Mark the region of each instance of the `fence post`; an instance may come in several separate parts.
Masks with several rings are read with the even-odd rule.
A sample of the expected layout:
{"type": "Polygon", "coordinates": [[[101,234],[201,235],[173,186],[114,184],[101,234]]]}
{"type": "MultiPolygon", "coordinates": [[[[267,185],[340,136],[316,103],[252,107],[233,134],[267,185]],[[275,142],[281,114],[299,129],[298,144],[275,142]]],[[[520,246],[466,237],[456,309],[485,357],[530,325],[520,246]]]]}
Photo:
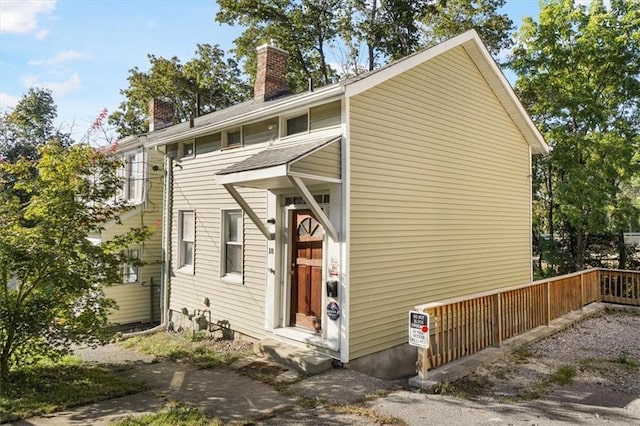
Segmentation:
{"type": "Polygon", "coordinates": [[[602,295],[603,287],[602,282],[603,276],[603,272],[600,268],[598,271],[598,281],[597,286],[598,290],[596,294],[596,302],[601,304],[602,300],[602,295]]]}
{"type": "Polygon", "coordinates": [[[502,347],[502,335],[503,337],[502,328],[502,308],[501,293],[496,293],[493,298],[493,345],[498,347],[502,347]]]}
{"type": "Polygon", "coordinates": [[[418,371],[418,375],[421,381],[424,382],[427,380],[427,373],[431,366],[428,354],[429,349],[419,348],[418,357],[419,368],[418,371]]]}
{"type": "Polygon", "coordinates": [[[580,280],[581,300],[581,308],[580,306],[581,311],[583,310],[586,303],[585,302],[585,298],[584,279],[584,272],[582,272],[580,276],[580,280]]]}
{"type": "Polygon", "coordinates": [[[545,292],[546,290],[546,306],[547,322],[547,326],[549,326],[551,321],[551,282],[547,280],[545,292]]]}

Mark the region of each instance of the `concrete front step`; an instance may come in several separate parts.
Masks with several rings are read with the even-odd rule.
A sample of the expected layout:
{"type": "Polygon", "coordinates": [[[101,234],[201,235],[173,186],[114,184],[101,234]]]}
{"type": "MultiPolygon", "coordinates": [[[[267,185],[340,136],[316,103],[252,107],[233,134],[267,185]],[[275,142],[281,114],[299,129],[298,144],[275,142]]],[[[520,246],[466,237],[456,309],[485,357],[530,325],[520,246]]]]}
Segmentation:
{"type": "Polygon", "coordinates": [[[268,338],[254,343],[254,351],[257,355],[271,360],[277,363],[293,367],[306,374],[311,375],[319,374],[332,368],[332,364],[333,358],[323,354],[304,348],[297,347],[274,339],[268,338]]]}

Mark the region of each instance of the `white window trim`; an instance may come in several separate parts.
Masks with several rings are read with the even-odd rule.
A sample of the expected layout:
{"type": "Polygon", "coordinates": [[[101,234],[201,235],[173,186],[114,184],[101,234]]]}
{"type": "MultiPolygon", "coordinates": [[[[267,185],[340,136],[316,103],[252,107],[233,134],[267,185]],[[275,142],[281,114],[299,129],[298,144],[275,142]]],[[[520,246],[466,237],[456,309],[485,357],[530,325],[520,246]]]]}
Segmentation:
{"type": "Polygon", "coordinates": [[[244,250],[245,244],[244,221],[244,212],[240,209],[221,209],[221,226],[220,263],[220,277],[223,282],[234,284],[244,284],[244,250]],[[227,215],[231,212],[239,212],[241,215],[241,244],[240,242],[241,250],[241,273],[226,273],[226,251],[227,243],[226,239],[227,215]]]}
{"type": "Polygon", "coordinates": [[[120,176],[122,176],[123,181],[119,196],[122,200],[136,204],[142,202],[144,199],[144,184],[146,173],[146,164],[145,153],[141,148],[136,150],[122,153],[120,157],[124,162],[124,164],[121,168],[120,176]],[[131,190],[131,179],[134,178],[134,183],[135,197],[132,197],[131,190]],[[135,171],[132,170],[131,161],[137,162],[135,171]]]}
{"type": "Polygon", "coordinates": [[[285,138],[302,135],[303,134],[308,134],[310,130],[310,108],[306,108],[304,109],[299,109],[287,114],[280,115],[279,130],[280,128],[280,138],[285,138]],[[301,132],[290,135],[287,135],[287,120],[294,118],[305,114],[307,115],[307,132],[301,132]]]}
{"type": "Polygon", "coordinates": [[[194,210],[178,210],[178,225],[177,264],[177,271],[182,273],[194,275],[195,255],[196,223],[196,214],[194,210]],[[191,242],[193,246],[191,264],[183,264],[183,228],[184,214],[187,213],[193,213],[193,241],[191,242]]]}
{"type": "MultiPolygon", "coordinates": [[[[122,285],[135,284],[139,284],[142,282],[141,275],[142,270],[141,266],[137,265],[132,265],[126,261],[121,267],[122,285]],[[135,268],[136,281],[126,281],[124,277],[130,275],[125,272],[125,268],[132,267],[135,268]]],[[[123,250],[124,254],[129,258],[133,258],[139,261],[141,260],[141,252],[140,248],[128,248],[130,249],[123,250]],[[137,252],[137,256],[133,256],[132,251],[137,252]]]]}
{"type": "Polygon", "coordinates": [[[244,146],[243,133],[242,125],[238,127],[230,128],[223,131],[221,135],[221,150],[231,149],[235,149],[240,148],[244,146]],[[240,144],[229,147],[228,144],[228,134],[236,132],[240,132],[240,144]]]}
{"type": "Polygon", "coordinates": [[[191,139],[191,140],[179,143],[178,148],[178,159],[182,160],[185,159],[190,159],[195,157],[196,149],[196,144],[195,139],[191,139]],[[192,149],[192,154],[185,154],[185,144],[192,144],[193,148],[192,149]]]}

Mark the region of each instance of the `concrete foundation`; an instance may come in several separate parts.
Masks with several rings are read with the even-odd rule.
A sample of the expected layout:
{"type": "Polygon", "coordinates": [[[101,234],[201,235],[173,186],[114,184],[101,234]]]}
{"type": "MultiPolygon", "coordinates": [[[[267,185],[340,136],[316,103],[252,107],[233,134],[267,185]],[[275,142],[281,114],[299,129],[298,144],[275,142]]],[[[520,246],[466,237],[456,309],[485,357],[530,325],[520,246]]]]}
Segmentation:
{"type": "Polygon", "coordinates": [[[349,362],[345,367],[357,371],[382,379],[395,379],[408,377],[416,374],[417,348],[406,344],[398,346],[369,355],[365,356],[349,362]]]}

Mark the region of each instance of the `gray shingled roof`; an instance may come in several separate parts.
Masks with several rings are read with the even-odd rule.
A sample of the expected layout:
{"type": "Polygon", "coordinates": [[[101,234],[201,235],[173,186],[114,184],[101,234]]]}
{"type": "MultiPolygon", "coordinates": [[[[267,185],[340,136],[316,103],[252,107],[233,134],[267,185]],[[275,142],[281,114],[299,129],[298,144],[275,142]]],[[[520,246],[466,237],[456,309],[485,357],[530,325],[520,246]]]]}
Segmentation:
{"type": "MultiPolygon", "coordinates": [[[[146,134],[148,141],[153,142],[163,141],[162,139],[181,134],[189,130],[193,130],[217,123],[258,110],[280,104],[285,104],[295,99],[305,97],[313,94],[315,92],[303,92],[301,93],[288,95],[264,102],[251,99],[241,103],[213,112],[195,118],[193,128],[188,121],[183,122],[161,129],[156,130],[146,134]]],[[[331,84],[333,85],[324,86],[315,91],[326,90],[339,84],[331,84]]]]}
{"type": "Polygon", "coordinates": [[[218,175],[222,175],[260,169],[277,166],[289,163],[298,159],[340,139],[342,136],[332,136],[331,138],[327,138],[280,148],[269,148],[216,173],[218,175]]]}

